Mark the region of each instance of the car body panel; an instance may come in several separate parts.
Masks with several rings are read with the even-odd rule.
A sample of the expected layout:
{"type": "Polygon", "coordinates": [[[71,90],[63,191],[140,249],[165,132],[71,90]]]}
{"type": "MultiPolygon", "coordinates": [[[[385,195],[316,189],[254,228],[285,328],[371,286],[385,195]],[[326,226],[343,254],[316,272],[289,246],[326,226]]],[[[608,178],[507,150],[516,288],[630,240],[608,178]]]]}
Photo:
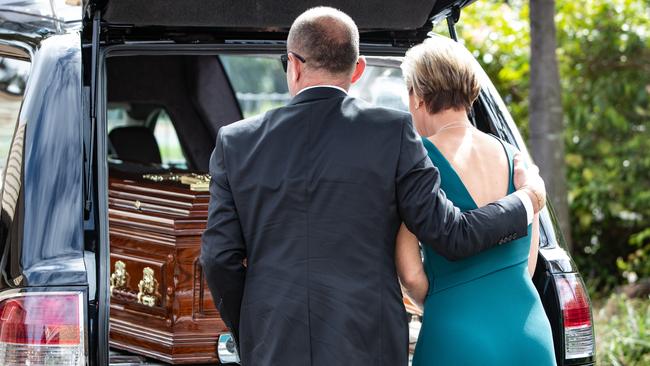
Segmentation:
{"type": "Polygon", "coordinates": [[[71,34],[51,37],[41,43],[32,60],[32,69],[20,116],[20,124],[26,124],[26,134],[23,187],[24,203],[24,227],[22,253],[22,266],[26,284],[30,286],[61,285],[86,285],[86,270],[83,258],[84,241],[82,207],[83,195],[82,176],[83,152],[82,141],[81,49],[70,45],[80,44],[78,35],[71,34]]]}

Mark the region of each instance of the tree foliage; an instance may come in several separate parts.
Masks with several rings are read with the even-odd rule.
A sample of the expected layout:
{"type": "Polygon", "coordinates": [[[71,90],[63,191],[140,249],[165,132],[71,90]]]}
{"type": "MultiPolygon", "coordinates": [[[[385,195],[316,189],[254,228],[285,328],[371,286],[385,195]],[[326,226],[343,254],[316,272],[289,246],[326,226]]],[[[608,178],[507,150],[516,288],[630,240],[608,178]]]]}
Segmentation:
{"type": "MultiPolygon", "coordinates": [[[[584,274],[603,290],[622,282],[625,275],[630,279],[650,275],[650,130],[650,0],[556,0],[556,19],[558,43],[557,51],[562,85],[567,173],[574,256],[584,274]]],[[[529,58],[530,42],[528,18],[528,2],[521,0],[491,0],[476,2],[463,11],[458,32],[467,46],[480,61],[502,95],[512,114],[526,137],[528,133],[529,58]]]]}

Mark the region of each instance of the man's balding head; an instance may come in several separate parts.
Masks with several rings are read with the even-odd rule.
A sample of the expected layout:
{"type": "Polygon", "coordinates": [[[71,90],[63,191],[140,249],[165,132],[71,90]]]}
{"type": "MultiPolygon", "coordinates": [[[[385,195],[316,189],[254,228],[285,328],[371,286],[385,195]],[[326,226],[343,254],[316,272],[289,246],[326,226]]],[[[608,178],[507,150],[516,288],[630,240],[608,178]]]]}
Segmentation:
{"type": "Polygon", "coordinates": [[[359,55],[359,35],[357,27],[353,20],[346,14],[336,9],[328,7],[317,7],[308,10],[301,14],[293,23],[289,32],[287,43],[287,49],[303,56],[307,61],[305,67],[323,71],[336,75],[353,73],[359,55]]]}

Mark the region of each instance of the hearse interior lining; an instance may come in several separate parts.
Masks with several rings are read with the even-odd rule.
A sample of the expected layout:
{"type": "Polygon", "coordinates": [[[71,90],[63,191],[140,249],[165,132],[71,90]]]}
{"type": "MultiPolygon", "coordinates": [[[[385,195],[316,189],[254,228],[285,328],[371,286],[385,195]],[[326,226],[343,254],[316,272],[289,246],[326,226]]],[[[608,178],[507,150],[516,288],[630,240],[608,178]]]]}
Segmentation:
{"type": "Polygon", "coordinates": [[[218,129],[222,126],[243,118],[239,106],[218,58],[214,56],[132,56],[130,57],[115,57],[107,60],[107,93],[108,103],[147,104],[162,106],[170,116],[188,164],[190,170],[207,171],[210,157],[218,129]]]}

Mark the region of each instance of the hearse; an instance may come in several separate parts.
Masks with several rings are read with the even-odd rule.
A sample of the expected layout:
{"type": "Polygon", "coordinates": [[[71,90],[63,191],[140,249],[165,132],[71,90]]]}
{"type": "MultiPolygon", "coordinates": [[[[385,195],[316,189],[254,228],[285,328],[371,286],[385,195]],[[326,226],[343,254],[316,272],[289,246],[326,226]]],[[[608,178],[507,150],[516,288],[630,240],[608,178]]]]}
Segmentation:
{"type": "MultiPolygon", "coordinates": [[[[205,0],[0,0],[0,365],[212,364],[238,362],[233,342],[212,301],[199,264],[200,237],[207,215],[208,162],[219,127],[288,102],[289,97],[279,56],[286,52],[286,36],[293,18],[306,9],[321,4],[317,1],[205,0]]],[[[407,97],[399,66],[406,49],[431,36],[432,23],[447,21],[450,37],[457,39],[454,27],[469,0],[363,1],[331,0],[327,4],[344,10],[356,20],[361,32],[361,52],[369,61],[364,77],[349,90],[351,95],[380,105],[407,110],[407,97]]],[[[590,300],[578,270],[568,254],[551,207],[541,213],[540,254],[533,280],[551,322],[558,365],[593,365],[595,352],[590,300]]],[[[477,128],[501,137],[525,152],[526,147],[505,105],[487,76],[482,74],[482,90],[470,116],[477,128]]]]}

